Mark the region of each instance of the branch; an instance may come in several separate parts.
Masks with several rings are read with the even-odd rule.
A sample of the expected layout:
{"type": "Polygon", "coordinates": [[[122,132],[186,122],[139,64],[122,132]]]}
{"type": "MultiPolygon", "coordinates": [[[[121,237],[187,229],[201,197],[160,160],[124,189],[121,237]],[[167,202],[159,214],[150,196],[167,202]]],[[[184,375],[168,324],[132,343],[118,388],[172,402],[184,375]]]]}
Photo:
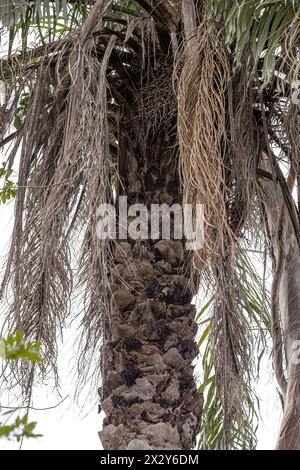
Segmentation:
{"type": "Polygon", "coordinates": [[[124,7],[118,6],[114,6],[114,4],[111,8],[113,9],[111,10],[118,12],[127,14],[134,17],[139,18],[141,17],[140,13],[132,9],[124,7]]]}
{"type": "Polygon", "coordinates": [[[193,44],[195,42],[196,38],[194,34],[195,31],[197,26],[196,15],[195,1],[193,0],[182,0],[182,14],[186,40],[191,42],[189,43],[193,44]]]}
{"type": "Polygon", "coordinates": [[[16,406],[18,407],[4,406],[0,405],[0,408],[6,409],[14,411],[24,409],[29,409],[37,411],[44,411],[54,409],[61,405],[69,396],[68,394],[67,396],[60,401],[60,402],[55,405],[49,407],[43,408],[37,408],[30,406],[16,406]]]}
{"type": "Polygon", "coordinates": [[[25,53],[17,53],[10,56],[4,59],[0,59],[0,69],[1,75],[5,78],[5,74],[13,75],[14,70],[20,67],[30,68],[35,66],[41,65],[35,61],[45,58],[49,58],[50,54],[54,54],[60,51],[62,47],[66,44],[72,44],[72,40],[74,36],[70,36],[67,38],[60,39],[50,44],[43,45],[36,48],[30,50],[25,53]]]}

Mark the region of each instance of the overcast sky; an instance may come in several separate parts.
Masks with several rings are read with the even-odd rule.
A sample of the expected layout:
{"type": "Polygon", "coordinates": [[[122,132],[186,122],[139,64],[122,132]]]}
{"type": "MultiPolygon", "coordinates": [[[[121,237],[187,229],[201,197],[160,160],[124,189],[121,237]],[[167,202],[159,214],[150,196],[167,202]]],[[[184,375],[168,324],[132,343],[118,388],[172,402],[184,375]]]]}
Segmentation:
{"type": "MultiPolygon", "coordinates": [[[[43,434],[42,438],[24,440],[23,449],[101,449],[100,442],[97,434],[101,427],[102,415],[98,415],[97,404],[97,394],[95,389],[94,396],[90,394],[90,402],[83,407],[74,402],[74,393],[76,378],[74,370],[76,366],[76,329],[74,326],[66,331],[59,358],[61,384],[60,397],[49,387],[40,387],[35,390],[33,406],[37,408],[47,408],[55,406],[63,399],[63,403],[53,409],[41,411],[30,411],[29,421],[38,421],[37,432],[43,434]]],[[[266,361],[262,364],[261,379],[257,388],[257,393],[261,400],[261,411],[262,421],[259,427],[258,436],[258,449],[274,449],[278,431],[281,413],[270,361],[266,361]]],[[[9,204],[5,206],[0,205],[0,245],[1,267],[3,266],[4,258],[7,251],[13,216],[13,205],[9,204]]],[[[12,406],[19,404],[18,397],[8,396],[0,391],[0,404],[12,406]]],[[[18,444],[0,438],[0,449],[18,449],[18,444]]],[[[4,319],[0,317],[0,323],[4,319]]]]}

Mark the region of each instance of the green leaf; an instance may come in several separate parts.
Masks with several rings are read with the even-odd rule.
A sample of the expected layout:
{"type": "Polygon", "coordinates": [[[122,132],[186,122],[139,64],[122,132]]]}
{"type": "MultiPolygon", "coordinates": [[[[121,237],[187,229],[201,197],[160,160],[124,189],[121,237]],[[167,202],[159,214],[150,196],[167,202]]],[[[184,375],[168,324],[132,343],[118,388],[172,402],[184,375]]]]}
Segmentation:
{"type": "Polygon", "coordinates": [[[210,323],[205,329],[200,338],[198,342],[198,348],[200,348],[202,344],[203,344],[207,337],[210,331],[211,327],[210,323]]]}
{"type": "Polygon", "coordinates": [[[33,431],[36,427],[37,423],[36,422],[32,422],[28,424],[25,429],[26,433],[30,434],[30,433],[34,432],[33,431]]]}
{"type": "Polygon", "coordinates": [[[8,425],[4,426],[0,426],[0,437],[7,436],[14,430],[14,426],[8,425]]]}
{"type": "Polygon", "coordinates": [[[17,330],[15,334],[15,339],[17,344],[20,344],[23,338],[23,333],[19,330],[17,330]]]}
{"type": "Polygon", "coordinates": [[[212,303],[214,299],[214,297],[213,295],[200,311],[197,316],[195,321],[198,322],[198,321],[202,316],[208,309],[209,307],[212,303]]]}
{"type": "Polygon", "coordinates": [[[8,360],[25,360],[33,362],[42,362],[42,358],[40,354],[40,350],[41,346],[40,342],[31,343],[29,340],[25,344],[23,332],[19,331],[18,329],[14,335],[9,335],[7,339],[2,340],[2,355],[8,360]]]}

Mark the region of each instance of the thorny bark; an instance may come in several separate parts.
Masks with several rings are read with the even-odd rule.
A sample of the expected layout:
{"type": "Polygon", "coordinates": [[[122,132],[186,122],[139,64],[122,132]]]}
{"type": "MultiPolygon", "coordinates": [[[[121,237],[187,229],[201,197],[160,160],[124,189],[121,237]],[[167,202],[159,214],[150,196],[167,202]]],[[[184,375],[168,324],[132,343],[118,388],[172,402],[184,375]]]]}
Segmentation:
{"type": "MultiPolygon", "coordinates": [[[[191,282],[188,255],[181,240],[136,241],[129,239],[117,243],[114,255],[114,266],[123,282],[116,275],[112,281],[112,316],[106,326],[106,334],[102,354],[105,359],[103,370],[103,385],[100,390],[101,404],[106,416],[103,429],[99,434],[104,448],[108,450],[128,449],[133,450],[146,449],[191,449],[195,447],[201,419],[203,399],[201,394],[197,392],[193,371],[192,361],[197,356],[195,313],[195,306],[190,303],[196,291],[191,282]]],[[[148,208],[150,203],[171,204],[180,202],[178,172],[170,155],[164,150],[167,146],[163,138],[157,138],[155,144],[147,142],[151,150],[146,152],[147,145],[135,144],[129,141],[119,145],[124,153],[120,161],[127,162],[126,168],[120,168],[124,192],[128,197],[128,203],[144,203],[148,208]]]]}

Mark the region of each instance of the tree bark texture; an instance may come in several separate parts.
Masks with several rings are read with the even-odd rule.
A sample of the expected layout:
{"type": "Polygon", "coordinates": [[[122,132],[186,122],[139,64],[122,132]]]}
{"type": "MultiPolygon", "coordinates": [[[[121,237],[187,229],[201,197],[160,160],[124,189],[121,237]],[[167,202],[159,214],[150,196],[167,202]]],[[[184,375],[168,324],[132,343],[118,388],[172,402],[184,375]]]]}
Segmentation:
{"type": "MultiPolygon", "coordinates": [[[[190,303],[196,291],[195,284],[191,278],[189,255],[184,251],[184,240],[128,240],[117,241],[113,261],[114,269],[117,273],[111,278],[111,290],[112,313],[106,325],[102,356],[104,361],[102,386],[100,390],[101,405],[106,415],[100,436],[104,449],[126,449],[130,450],[149,449],[194,449],[200,425],[203,400],[202,394],[197,392],[192,363],[197,354],[195,313],[195,306],[190,303]]],[[[151,137],[151,141],[139,142],[128,133],[126,139],[120,143],[121,153],[120,162],[125,162],[120,168],[121,183],[119,193],[128,196],[128,204],[143,203],[150,209],[150,203],[170,205],[181,202],[176,153],[170,156],[164,136],[151,137]]]]}

